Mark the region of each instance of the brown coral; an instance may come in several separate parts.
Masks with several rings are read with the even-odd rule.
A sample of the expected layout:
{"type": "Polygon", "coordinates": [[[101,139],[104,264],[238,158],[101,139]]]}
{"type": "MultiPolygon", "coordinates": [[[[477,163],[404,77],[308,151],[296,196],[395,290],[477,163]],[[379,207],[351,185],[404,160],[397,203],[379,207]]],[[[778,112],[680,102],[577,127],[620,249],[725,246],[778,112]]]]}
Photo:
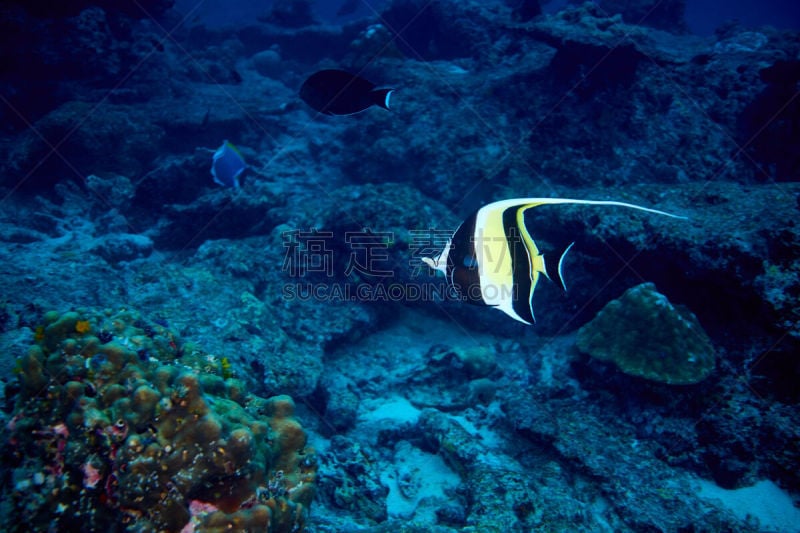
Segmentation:
{"type": "Polygon", "coordinates": [[[180,339],[164,327],[150,326],[151,335],[143,335],[141,316],[127,310],[113,315],[80,310],[62,314],[48,313],[36,345],[19,362],[21,388],[13,430],[5,439],[13,439],[18,450],[28,450],[27,464],[38,462],[51,472],[47,491],[33,499],[30,494],[14,493],[14,498],[39,504],[16,505],[16,521],[37,527],[37,521],[62,529],[113,529],[119,516],[124,516],[128,530],[180,530],[185,527],[198,531],[255,530],[274,532],[302,531],[314,492],[316,466],[313,451],[305,447],[307,436],[294,416],[294,403],[287,395],[264,400],[247,393],[239,381],[223,375],[211,357],[198,350],[174,363],[180,339]],[[102,343],[90,332],[113,331],[114,339],[102,343]],[[218,375],[202,374],[211,367],[218,375]],[[52,427],[65,428],[56,435],[52,427]]]}

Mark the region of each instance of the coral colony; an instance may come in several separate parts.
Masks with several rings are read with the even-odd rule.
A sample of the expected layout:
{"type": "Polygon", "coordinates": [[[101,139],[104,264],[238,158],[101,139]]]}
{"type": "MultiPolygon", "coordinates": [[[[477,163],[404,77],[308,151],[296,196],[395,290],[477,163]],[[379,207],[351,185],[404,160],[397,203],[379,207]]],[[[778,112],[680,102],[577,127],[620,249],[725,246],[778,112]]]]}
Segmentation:
{"type": "Polygon", "coordinates": [[[136,312],[100,313],[85,311],[46,314],[35,335],[36,342],[17,363],[20,386],[12,419],[8,425],[10,451],[18,462],[12,502],[18,521],[44,531],[50,524],[58,530],[107,530],[121,526],[134,531],[194,531],[253,530],[273,532],[302,531],[315,488],[316,462],[314,451],[306,447],[306,434],[293,415],[294,403],[287,395],[263,399],[246,392],[224,359],[219,364],[213,357],[187,345],[166,327],[145,322],[136,312]]]}

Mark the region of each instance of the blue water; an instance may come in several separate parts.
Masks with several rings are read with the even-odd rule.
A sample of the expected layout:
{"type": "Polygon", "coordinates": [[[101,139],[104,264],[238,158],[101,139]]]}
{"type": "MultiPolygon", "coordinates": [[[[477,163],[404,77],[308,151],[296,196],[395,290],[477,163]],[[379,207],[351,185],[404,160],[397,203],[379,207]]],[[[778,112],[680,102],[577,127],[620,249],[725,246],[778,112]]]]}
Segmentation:
{"type": "Polygon", "coordinates": [[[790,0],[771,0],[763,2],[752,0],[729,2],[718,2],[711,0],[689,0],[686,4],[686,20],[692,31],[700,35],[709,35],[725,21],[736,20],[747,26],[764,26],[769,25],[776,28],[797,29],[800,25],[800,5],[790,0]]]}
{"type": "Polygon", "coordinates": [[[795,533],[800,522],[800,366],[800,3],[789,1],[662,0],[542,3],[508,0],[358,0],[339,16],[345,1],[224,2],[220,0],[10,1],[1,4],[0,146],[0,531],[207,531],[215,525],[237,531],[625,531],[725,531],[795,533]]]}

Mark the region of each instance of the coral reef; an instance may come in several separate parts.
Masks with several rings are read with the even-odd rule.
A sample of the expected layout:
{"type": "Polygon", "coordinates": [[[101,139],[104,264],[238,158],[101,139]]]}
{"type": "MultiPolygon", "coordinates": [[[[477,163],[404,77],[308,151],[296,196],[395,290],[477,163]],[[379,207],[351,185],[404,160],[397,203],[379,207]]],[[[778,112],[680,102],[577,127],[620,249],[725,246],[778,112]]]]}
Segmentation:
{"type": "Polygon", "coordinates": [[[394,32],[398,32],[397,45],[409,58],[430,60],[435,59],[449,59],[483,54],[489,47],[490,30],[498,30],[497,25],[490,22],[490,18],[485,15],[486,8],[478,3],[464,2],[449,0],[432,4],[417,0],[403,0],[389,3],[382,14],[382,18],[387,27],[394,32]]]}
{"type": "Polygon", "coordinates": [[[35,334],[36,342],[18,362],[19,387],[7,433],[3,436],[4,464],[14,472],[5,480],[12,502],[1,519],[4,531],[18,531],[22,523],[35,530],[47,530],[48,523],[60,530],[111,530],[123,526],[129,530],[186,531],[253,530],[276,532],[302,531],[315,490],[316,462],[314,451],[306,446],[306,434],[294,416],[294,403],[287,395],[264,399],[245,392],[243,382],[231,376],[230,367],[156,323],[146,322],[136,311],[98,312],[83,309],[64,313],[48,312],[35,334]]]}
{"type": "Polygon", "coordinates": [[[381,483],[379,470],[368,450],[356,442],[342,436],[334,436],[331,440],[330,447],[322,459],[320,467],[320,499],[331,507],[345,510],[351,514],[363,516],[376,522],[381,522],[387,519],[386,497],[389,491],[386,486],[381,483]]]}
{"type": "Polygon", "coordinates": [[[663,294],[658,293],[653,283],[643,283],[626,291],[619,299],[609,302],[593,320],[579,329],[577,337],[577,345],[580,350],[598,359],[614,362],[619,369],[628,374],[670,384],[692,384],[704,380],[714,368],[715,352],[710,340],[693,314],[687,309],[672,305],[663,294]]]}
{"type": "Polygon", "coordinates": [[[0,163],[0,373],[1,399],[0,530],[192,531],[313,529],[317,533],[499,531],[796,531],[800,511],[789,502],[779,513],[788,525],[779,527],[760,514],[771,502],[754,500],[739,510],[762,521],[731,515],[695,486],[738,489],[770,480],[796,499],[800,489],[797,366],[800,349],[800,246],[797,119],[800,42],[796,31],[729,24],[707,37],[679,33],[684,0],[545,3],[539,16],[537,0],[391,0],[344,22],[327,20],[316,2],[286,0],[262,17],[244,15],[234,26],[208,23],[210,2],[190,14],[168,0],[51,2],[13,0],[0,5],[0,44],[12,51],[0,71],[0,144],[8,154],[0,163]],[[430,296],[396,302],[371,289],[432,286],[441,281],[420,268],[419,256],[437,253],[458,223],[483,203],[519,195],[626,200],[687,216],[684,221],[618,209],[562,208],[527,213],[530,227],[545,254],[558,242],[576,242],[564,265],[568,293],[548,282],[537,286],[535,327],[522,327],[498,313],[430,296]],[[692,386],[635,378],[576,349],[574,331],[625,290],[646,280],[694,312],[718,352],[712,375],[692,386]],[[332,67],[350,69],[397,88],[390,109],[337,118],[313,116],[296,91],[311,71],[332,67]],[[226,137],[239,146],[251,168],[236,191],[214,186],[209,173],[211,151],[226,137]],[[291,274],[295,234],[318,229],[332,272],[291,274]],[[348,268],[365,258],[347,237],[369,228],[379,237],[371,273],[348,268]],[[370,288],[366,295],[287,293],[286,288],[354,286],[370,288]],[[137,309],[142,313],[85,311],[42,315],[78,305],[99,309],[137,309]],[[320,455],[317,481],[313,454],[304,445],[305,433],[320,455]],[[319,492],[308,524],[304,517],[313,487],[319,492]]]}
{"type": "Polygon", "coordinates": [[[776,240],[771,244],[772,257],[763,263],[763,272],[755,277],[753,283],[765,302],[772,310],[776,319],[777,326],[786,331],[795,338],[800,338],[800,307],[797,302],[800,297],[800,259],[791,251],[797,249],[800,241],[800,231],[793,228],[780,229],[776,240]]]}
{"type": "MultiPolygon", "coordinates": [[[[510,416],[515,422],[519,432],[536,446],[544,445],[563,458],[545,468],[545,478],[553,475],[552,468],[560,470],[564,460],[575,466],[568,475],[564,470],[556,477],[575,476],[574,483],[582,487],[579,498],[595,499],[591,493],[598,489],[610,512],[606,518],[615,531],[690,531],[702,522],[701,530],[718,531],[732,530],[754,532],[761,530],[752,524],[736,521],[725,513],[701,503],[698,499],[690,477],[685,477],[680,469],[672,469],[657,459],[653,443],[632,434],[633,426],[620,422],[618,413],[609,411],[607,406],[573,398],[544,400],[536,391],[526,398],[509,403],[510,416]],[[634,491],[626,480],[636,480],[637,485],[634,491]],[[635,513],[627,512],[632,506],[637,509],[635,513]]],[[[597,530],[600,526],[591,524],[598,516],[579,511],[572,519],[589,531],[597,530]]],[[[548,491],[547,502],[557,497],[548,491]]],[[[547,504],[544,509],[545,516],[552,512],[547,504]]],[[[551,514],[552,521],[565,519],[551,514]]],[[[546,479],[545,484],[553,484],[553,479],[546,479]]],[[[673,451],[674,446],[665,446],[666,450],[673,451]]]]}
{"type": "Polygon", "coordinates": [[[611,14],[619,13],[627,23],[638,24],[658,28],[666,31],[687,33],[688,29],[685,19],[685,0],[668,0],[664,1],[648,0],[602,0],[601,9],[611,14]]]}

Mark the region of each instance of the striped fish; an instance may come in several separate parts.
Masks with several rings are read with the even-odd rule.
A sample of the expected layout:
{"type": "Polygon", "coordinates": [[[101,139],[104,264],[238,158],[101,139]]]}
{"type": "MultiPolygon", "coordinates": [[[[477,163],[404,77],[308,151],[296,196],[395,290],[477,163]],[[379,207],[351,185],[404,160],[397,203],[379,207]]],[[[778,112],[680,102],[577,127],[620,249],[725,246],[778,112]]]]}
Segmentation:
{"type": "Polygon", "coordinates": [[[462,300],[473,304],[490,306],[503,312],[516,320],[529,325],[534,323],[533,300],[534,291],[541,274],[566,290],[562,272],[564,258],[574,243],[570,244],[555,254],[541,254],[524,221],[524,214],[529,209],[544,205],[561,204],[573,204],[619,206],[676,218],[686,218],[662,211],[624,202],[550,198],[516,198],[494,202],[480,208],[460,225],[439,256],[432,258],[422,258],[423,262],[435,270],[444,273],[448,284],[462,300]]]}

